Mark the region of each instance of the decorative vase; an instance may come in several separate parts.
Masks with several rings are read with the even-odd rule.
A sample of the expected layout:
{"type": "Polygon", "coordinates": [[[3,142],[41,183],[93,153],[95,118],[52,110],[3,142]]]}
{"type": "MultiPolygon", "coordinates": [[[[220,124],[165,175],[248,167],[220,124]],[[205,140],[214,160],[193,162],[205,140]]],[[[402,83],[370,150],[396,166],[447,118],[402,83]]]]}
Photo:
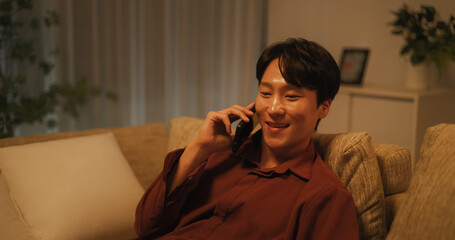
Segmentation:
{"type": "Polygon", "coordinates": [[[417,65],[413,65],[409,62],[408,67],[406,83],[406,88],[410,90],[427,90],[429,89],[429,85],[430,75],[429,76],[430,68],[430,64],[426,63],[419,64],[417,65]]]}

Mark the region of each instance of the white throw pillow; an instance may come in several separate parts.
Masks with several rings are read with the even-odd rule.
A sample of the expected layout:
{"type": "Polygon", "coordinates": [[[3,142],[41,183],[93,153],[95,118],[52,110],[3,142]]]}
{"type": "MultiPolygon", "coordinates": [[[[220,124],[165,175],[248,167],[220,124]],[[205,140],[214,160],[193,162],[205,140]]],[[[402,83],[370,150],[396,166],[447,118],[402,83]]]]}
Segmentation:
{"type": "Polygon", "coordinates": [[[0,174],[0,239],[28,240],[34,239],[34,238],[29,231],[26,224],[22,220],[18,213],[15,205],[11,199],[6,183],[3,178],[2,174],[0,174]]]}
{"type": "Polygon", "coordinates": [[[115,138],[112,133],[15,146],[0,149],[0,168],[16,204],[32,232],[37,238],[44,239],[126,239],[135,237],[133,226],[136,206],[142,194],[143,190],[119,148],[115,138]]]}

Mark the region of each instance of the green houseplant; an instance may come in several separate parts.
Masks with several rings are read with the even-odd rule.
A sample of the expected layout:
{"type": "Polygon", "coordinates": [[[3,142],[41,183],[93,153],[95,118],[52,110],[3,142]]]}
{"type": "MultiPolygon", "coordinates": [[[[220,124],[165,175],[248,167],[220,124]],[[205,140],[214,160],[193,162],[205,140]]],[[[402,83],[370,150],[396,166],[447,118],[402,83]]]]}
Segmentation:
{"type": "Polygon", "coordinates": [[[34,13],[34,0],[0,0],[0,120],[0,138],[13,137],[15,128],[23,124],[29,124],[37,122],[45,122],[51,127],[57,124],[56,120],[46,118],[47,114],[54,113],[59,108],[64,113],[78,119],[80,109],[91,97],[103,95],[115,100],[115,94],[103,91],[98,87],[89,85],[85,79],[80,79],[73,84],[63,81],[51,84],[45,89],[37,89],[32,92],[28,92],[25,87],[27,82],[34,81],[40,81],[53,70],[53,63],[41,56],[36,49],[38,30],[42,28],[52,28],[59,24],[59,15],[54,11],[47,11],[43,17],[36,17],[34,13]],[[19,70],[19,66],[29,68],[37,68],[41,73],[28,78],[19,70]]]}
{"type": "Polygon", "coordinates": [[[455,18],[452,14],[447,22],[440,19],[436,9],[432,6],[422,5],[419,11],[413,11],[405,4],[397,11],[391,12],[396,18],[389,24],[393,27],[392,34],[394,35],[403,36],[405,41],[400,53],[403,56],[408,56],[412,65],[417,65],[425,63],[434,63],[438,71],[439,79],[446,70],[451,61],[455,61],[455,18]]]}

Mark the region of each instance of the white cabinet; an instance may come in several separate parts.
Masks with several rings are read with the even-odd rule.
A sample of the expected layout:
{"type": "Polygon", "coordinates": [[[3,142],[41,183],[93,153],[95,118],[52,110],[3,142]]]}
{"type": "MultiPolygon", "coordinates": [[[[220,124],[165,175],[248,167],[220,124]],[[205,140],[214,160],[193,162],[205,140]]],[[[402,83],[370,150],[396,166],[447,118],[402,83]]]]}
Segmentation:
{"type": "Polygon", "coordinates": [[[329,115],[321,121],[319,128],[319,132],[324,133],[333,133],[353,131],[366,131],[372,136],[372,140],[376,142],[386,143],[399,145],[405,147],[410,150],[413,160],[413,165],[418,160],[420,148],[426,128],[444,122],[451,123],[455,123],[455,91],[447,89],[437,89],[426,91],[414,91],[390,89],[374,87],[362,87],[342,86],[331,107],[329,115]]]}

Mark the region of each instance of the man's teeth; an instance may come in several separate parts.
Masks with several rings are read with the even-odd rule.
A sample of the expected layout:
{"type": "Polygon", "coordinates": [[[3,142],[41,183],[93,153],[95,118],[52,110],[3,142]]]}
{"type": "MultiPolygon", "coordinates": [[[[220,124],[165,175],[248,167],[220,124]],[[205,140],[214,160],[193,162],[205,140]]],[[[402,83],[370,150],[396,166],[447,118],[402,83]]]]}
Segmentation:
{"type": "Polygon", "coordinates": [[[268,123],[268,125],[274,128],[285,128],[289,126],[289,124],[278,124],[268,123]]]}

